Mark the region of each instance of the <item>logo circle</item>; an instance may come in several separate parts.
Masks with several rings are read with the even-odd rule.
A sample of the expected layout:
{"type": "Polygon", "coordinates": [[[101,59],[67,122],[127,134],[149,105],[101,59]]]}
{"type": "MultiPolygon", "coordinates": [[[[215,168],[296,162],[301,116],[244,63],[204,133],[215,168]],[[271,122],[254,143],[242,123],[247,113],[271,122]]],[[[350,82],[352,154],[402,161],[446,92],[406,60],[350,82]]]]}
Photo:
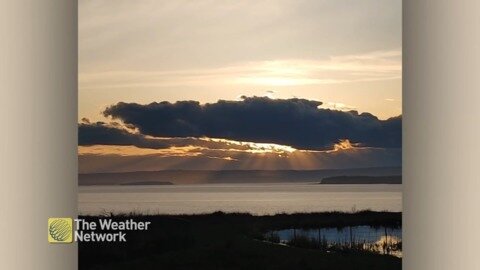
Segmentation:
{"type": "Polygon", "coordinates": [[[60,220],[55,220],[50,224],[49,229],[49,233],[52,238],[57,241],[65,241],[69,238],[72,229],[70,225],[67,221],[59,219],[60,220]]]}

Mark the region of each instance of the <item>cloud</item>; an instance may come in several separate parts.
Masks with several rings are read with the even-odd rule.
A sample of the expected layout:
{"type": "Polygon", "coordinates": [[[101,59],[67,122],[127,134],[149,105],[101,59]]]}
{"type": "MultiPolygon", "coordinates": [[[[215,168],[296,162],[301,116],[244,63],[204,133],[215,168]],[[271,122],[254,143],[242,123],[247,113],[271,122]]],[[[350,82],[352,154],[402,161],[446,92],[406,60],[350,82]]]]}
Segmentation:
{"type": "Polygon", "coordinates": [[[159,139],[148,139],[144,136],[140,134],[135,134],[123,129],[119,128],[114,125],[101,122],[92,123],[87,119],[82,119],[83,123],[79,124],[79,138],[78,144],[82,146],[97,145],[122,145],[126,146],[130,145],[142,148],[161,149],[170,147],[170,145],[159,139]]]}
{"type": "MultiPolygon", "coordinates": [[[[84,118],[79,125],[79,135],[78,146],[133,146],[133,148],[122,148],[126,152],[122,155],[128,155],[141,153],[146,154],[163,154],[170,155],[173,153],[179,155],[204,149],[227,151],[261,152],[267,150],[271,152],[290,151],[294,150],[284,146],[258,144],[250,142],[240,142],[221,139],[210,138],[178,137],[173,138],[165,137],[154,137],[134,132],[125,128],[121,124],[114,122],[110,123],[100,122],[91,123],[88,119],[84,118]],[[158,150],[164,150],[163,152],[158,150]]],[[[112,152],[111,148],[106,151],[101,147],[98,147],[81,150],[91,153],[112,152]]],[[[134,128],[128,125],[130,128],[134,128]]]]}
{"type": "Polygon", "coordinates": [[[385,167],[401,166],[402,149],[364,148],[342,149],[333,152],[327,151],[297,151],[283,155],[275,153],[265,153],[261,154],[241,151],[226,151],[207,149],[191,149],[187,152],[183,151],[176,153],[177,149],[167,150],[161,150],[161,153],[152,153],[124,154],[129,151],[126,146],[119,146],[116,150],[106,153],[104,148],[95,151],[94,147],[86,147],[79,154],[79,172],[84,173],[115,172],[168,170],[289,170],[345,169],[350,168],[385,167]]]}
{"type": "Polygon", "coordinates": [[[103,89],[133,87],[138,88],[161,87],[172,87],[194,85],[237,85],[242,86],[246,85],[263,86],[289,86],[331,84],[359,82],[397,79],[401,78],[401,50],[378,51],[355,55],[334,56],[324,60],[287,59],[271,61],[259,61],[243,62],[221,67],[183,70],[153,71],[134,71],[130,70],[86,73],[79,74],[80,89],[103,89]]]}
{"type": "Polygon", "coordinates": [[[357,109],[357,108],[351,105],[346,104],[337,102],[328,102],[324,104],[322,104],[322,108],[327,109],[339,110],[344,111],[351,111],[357,109]]]}
{"type": "MultiPolygon", "coordinates": [[[[385,120],[381,120],[369,113],[359,113],[355,111],[346,112],[319,108],[322,103],[318,101],[294,98],[290,99],[272,99],[265,97],[242,97],[241,101],[232,101],[220,100],[215,103],[200,104],[198,101],[156,102],[145,105],[121,102],[106,108],[103,114],[107,117],[120,120],[125,124],[135,127],[141,134],[156,137],[205,137],[261,143],[271,143],[289,146],[299,149],[322,150],[330,150],[341,139],[346,139],[366,147],[397,148],[401,147],[401,132],[402,120],[401,116],[385,120]]],[[[124,134],[117,134],[112,138],[122,141],[124,134]]]]}
{"type": "Polygon", "coordinates": [[[169,1],[145,0],[141,1],[121,0],[107,0],[103,1],[79,1],[79,65],[80,73],[96,71],[119,70],[178,70],[188,67],[208,67],[212,65],[225,66],[242,61],[251,61],[275,59],[323,59],[332,55],[360,54],[364,52],[396,48],[401,47],[401,0],[388,1],[380,0],[313,1],[309,0],[223,1],[191,1],[187,0],[169,1]]]}

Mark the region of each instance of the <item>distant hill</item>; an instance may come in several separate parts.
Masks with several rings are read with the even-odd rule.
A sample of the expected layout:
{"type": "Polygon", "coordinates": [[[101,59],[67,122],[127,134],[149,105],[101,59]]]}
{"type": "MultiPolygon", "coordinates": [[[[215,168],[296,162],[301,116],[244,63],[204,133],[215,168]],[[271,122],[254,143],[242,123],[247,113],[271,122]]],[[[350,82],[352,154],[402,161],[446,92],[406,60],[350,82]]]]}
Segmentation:
{"type": "Polygon", "coordinates": [[[169,182],[151,181],[134,181],[130,182],[124,182],[120,184],[122,185],[173,185],[173,183],[169,182]]]}
{"type": "Polygon", "coordinates": [[[402,184],[402,175],[395,175],[393,176],[342,176],[328,177],[321,180],[320,184],[402,184]]]}
{"type": "Polygon", "coordinates": [[[120,173],[105,173],[79,174],[79,185],[139,185],[139,183],[143,185],[150,183],[155,184],[166,182],[170,184],[196,184],[219,183],[263,183],[310,182],[317,183],[326,178],[337,176],[388,176],[401,174],[401,167],[383,167],[379,168],[342,169],[322,170],[223,170],[219,171],[201,170],[175,170],[153,171],[130,172],[120,173]]]}

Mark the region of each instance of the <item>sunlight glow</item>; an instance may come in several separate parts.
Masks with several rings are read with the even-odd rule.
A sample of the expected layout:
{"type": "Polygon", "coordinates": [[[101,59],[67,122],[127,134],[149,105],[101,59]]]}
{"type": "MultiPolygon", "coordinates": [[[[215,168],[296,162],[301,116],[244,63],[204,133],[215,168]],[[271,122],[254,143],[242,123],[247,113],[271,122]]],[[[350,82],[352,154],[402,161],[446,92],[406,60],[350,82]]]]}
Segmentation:
{"type": "MultiPolygon", "coordinates": [[[[245,152],[254,153],[291,153],[298,150],[290,146],[270,143],[262,143],[248,142],[229,140],[225,139],[211,138],[199,138],[202,140],[218,142],[223,142],[228,145],[232,145],[247,146],[248,149],[244,150],[245,152]]],[[[229,149],[230,152],[234,149],[229,149]]]]}
{"type": "Polygon", "coordinates": [[[301,59],[286,59],[271,61],[263,61],[241,62],[229,65],[204,69],[171,70],[167,71],[159,70],[146,71],[130,70],[123,70],[96,72],[83,72],[79,74],[79,86],[80,90],[97,89],[130,88],[152,88],[180,86],[245,85],[291,86],[333,84],[397,79],[401,78],[401,50],[377,51],[363,54],[334,56],[326,59],[307,60],[301,59]]]}
{"type": "Polygon", "coordinates": [[[159,156],[172,157],[192,157],[201,155],[200,147],[191,146],[177,147],[172,147],[164,149],[159,149],[141,148],[134,146],[128,146],[106,145],[96,145],[92,146],[78,146],[78,155],[107,155],[130,156],[153,155],[159,156]]]}
{"type": "Polygon", "coordinates": [[[336,102],[326,102],[319,106],[319,108],[334,110],[343,111],[348,111],[354,110],[358,109],[354,106],[342,103],[336,102]]]}
{"type": "Polygon", "coordinates": [[[334,144],[333,148],[334,149],[329,152],[334,152],[344,150],[348,150],[356,148],[360,144],[351,143],[350,140],[346,139],[342,139],[344,140],[339,140],[339,142],[335,144],[334,144]]]}

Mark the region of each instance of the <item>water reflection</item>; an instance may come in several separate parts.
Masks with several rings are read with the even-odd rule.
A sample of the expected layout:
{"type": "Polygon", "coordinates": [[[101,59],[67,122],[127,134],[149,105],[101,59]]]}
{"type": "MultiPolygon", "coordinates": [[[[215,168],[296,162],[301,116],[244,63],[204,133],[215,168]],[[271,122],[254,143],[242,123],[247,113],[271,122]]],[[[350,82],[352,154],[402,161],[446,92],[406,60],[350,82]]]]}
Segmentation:
{"type": "Polygon", "coordinates": [[[402,233],[401,228],[391,228],[381,227],[377,228],[368,226],[352,226],[354,227],[332,228],[308,229],[292,229],[280,230],[268,232],[265,236],[267,241],[300,247],[318,249],[324,249],[328,251],[337,250],[362,250],[375,252],[383,254],[388,254],[400,257],[402,256],[402,233]]]}

